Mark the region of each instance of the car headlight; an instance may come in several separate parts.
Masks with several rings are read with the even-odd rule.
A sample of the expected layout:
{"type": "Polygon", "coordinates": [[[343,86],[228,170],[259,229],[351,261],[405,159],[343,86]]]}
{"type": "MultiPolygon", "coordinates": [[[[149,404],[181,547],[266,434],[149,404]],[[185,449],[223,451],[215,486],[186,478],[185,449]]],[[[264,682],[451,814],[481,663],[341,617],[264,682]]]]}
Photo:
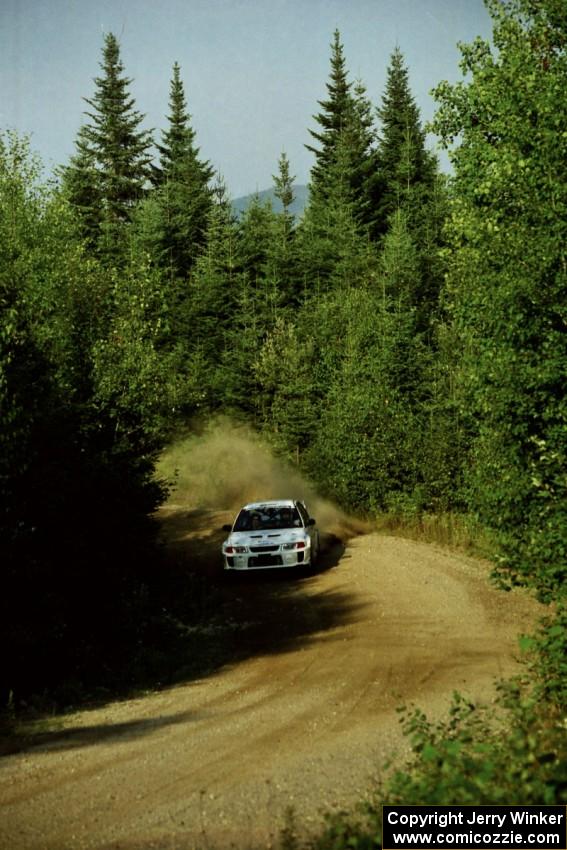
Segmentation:
{"type": "Polygon", "coordinates": [[[229,555],[236,554],[241,554],[249,552],[246,546],[235,546],[229,545],[224,548],[225,554],[229,555]]]}
{"type": "Polygon", "coordinates": [[[282,548],[285,550],[302,549],[307,547],[305,541],[295,541],[290,543],[284,543],[282,548]]]}

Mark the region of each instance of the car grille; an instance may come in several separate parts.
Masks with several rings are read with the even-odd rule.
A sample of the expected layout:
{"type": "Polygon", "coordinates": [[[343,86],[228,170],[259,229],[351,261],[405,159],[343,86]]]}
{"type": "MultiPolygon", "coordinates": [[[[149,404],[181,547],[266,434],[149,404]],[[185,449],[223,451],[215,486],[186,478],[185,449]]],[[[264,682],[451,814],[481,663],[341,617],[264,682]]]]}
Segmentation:
{"type": "Polygon", "coordinates": [[[262,553],[278,551],[280,545],[266,545],[264,546],[251,546],[249,551],[256,553],[262,553]]]}
{"type": "Polygon", "coordinates": [[[251,568],[258,567],[281,566],[283,565],[282,557],[279,555],[261,554],[254,557],[250,557],[248,560],[248,567],[251,568]]]}

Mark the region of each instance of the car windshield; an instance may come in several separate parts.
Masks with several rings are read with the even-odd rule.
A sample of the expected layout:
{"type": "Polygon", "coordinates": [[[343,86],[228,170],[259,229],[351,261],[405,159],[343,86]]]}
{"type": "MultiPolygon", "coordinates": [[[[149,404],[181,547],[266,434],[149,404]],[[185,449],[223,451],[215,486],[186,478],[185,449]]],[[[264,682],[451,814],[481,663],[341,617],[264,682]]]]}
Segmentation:
{"type": "Polygon", "coordinates": [[[241,510],[236,520],[233,531],[275,530],[299,527],[302,525],[299,513],[295,507],[289,506],[258,506],[257,508],[241,510]]]}

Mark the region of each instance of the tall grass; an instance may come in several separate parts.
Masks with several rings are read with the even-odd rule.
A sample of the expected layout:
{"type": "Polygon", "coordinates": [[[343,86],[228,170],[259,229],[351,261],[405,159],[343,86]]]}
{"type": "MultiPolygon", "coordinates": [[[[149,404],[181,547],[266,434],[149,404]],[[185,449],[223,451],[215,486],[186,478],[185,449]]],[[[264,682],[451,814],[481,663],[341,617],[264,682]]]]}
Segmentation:
{"type": "Polygon", "coordinates": [[[377,516],[375,523],[376,530],[381,533],[394,535],[458,550],[477,557],[492,558],[497,550],[496,542],[488,530],[484,527],[471,515],[446,512],[436,514],[426,513],[405,514],[397,512],[386,512],[377,516]]]}

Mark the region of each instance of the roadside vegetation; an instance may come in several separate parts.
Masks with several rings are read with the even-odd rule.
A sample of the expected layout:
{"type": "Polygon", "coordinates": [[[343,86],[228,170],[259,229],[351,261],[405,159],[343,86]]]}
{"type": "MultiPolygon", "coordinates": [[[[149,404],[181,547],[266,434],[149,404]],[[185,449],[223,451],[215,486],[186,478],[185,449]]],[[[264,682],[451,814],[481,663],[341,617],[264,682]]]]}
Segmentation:
{"type": "Polygon", "coordinates": [[[441,175],[411,93],[409,73],[399,48],[390,56],[386,89],[375,105],[361,83],[350,80],[339,32],[333,35],[327,92],[310,133],[314,159],[308,204],[300,221],[292,215],[294,171],[284,152],[275,166],[274,187],[282,212],[257,199],[235,220],[226,189],[198,148],[178,63],[173,68],[165,132],[152,140],[131,97],[115,36],[104,37],[101,66],[72,157],[53,180],[46,180],[27,140],[7,132],[0,136],[0,560],[2,567],[0,626],[4,658],[0,695],[10,717],[38,699],[60,706],[157,680],[178,636],[170,630],[169,606],[188,623],[202,616],[203,591],[190,583],[181,600],[171,590],[153,516],[168,492],[155,473],[157,459],[173,438],[222,411],[256,430],[276,451],[346,511],[414,528],[473,529],[472,540],[488,541],[497,579],[505,589],[523,583],[549,605],[549,616],[537,634],[522,640],[527,656],[525,676],[503,687],[500,707],[510,734],[499,736],[489,713],[457,696],[446,721],[436,724],[410,708],[403,723],[415,749],[412,764],[390,776],[362,812],[335,820],[313,848],[381,847],[379,803],[566,803],[566,635],[567,495],[566,310],[567,14],[563,0],[487,0],[494,22],[493,42],[462,46],[462,83],[440,83],[434,94],[439,109],[430,129],[451,154],[453,175],[441,175]]]}

